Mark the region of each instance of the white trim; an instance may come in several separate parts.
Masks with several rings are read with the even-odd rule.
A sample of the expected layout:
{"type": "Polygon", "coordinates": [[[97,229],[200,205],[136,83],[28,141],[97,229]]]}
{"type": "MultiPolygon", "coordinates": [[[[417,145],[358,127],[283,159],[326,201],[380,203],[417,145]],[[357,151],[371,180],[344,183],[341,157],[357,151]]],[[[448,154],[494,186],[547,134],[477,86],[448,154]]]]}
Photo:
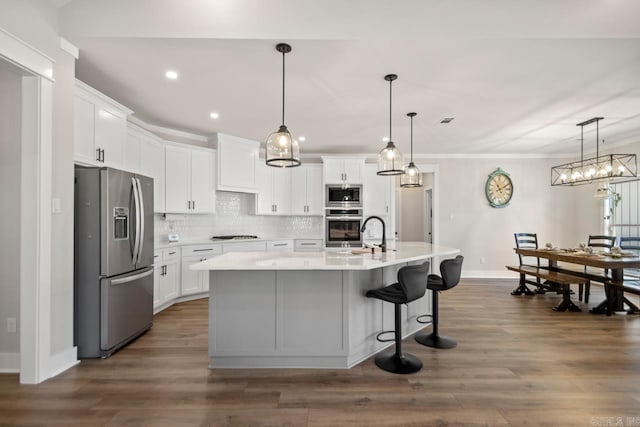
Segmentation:
{"type": "Polygon", "coordinates": [[[58,353],[51,355],[49,362],[49,377],[53,377],[76,365],[80,363],[77,357],[77,347],[72,347],[58,353]]]}
{"type": "Polygon", "coordinates": [[[80,89],[93,96],[110,105],[118,110],[128,116],[129,115],[133,114],[133,111],[111,98],[83,82],[77,79],[75,81],[76,89],[80,89]]]}
{"type": "Polygon", "coordinates": [[[542,159],[565,158],[570,158],[575,157],[575,153],[558,153],[554,154],[550,153],[539,153],[535,154],[517,153],[450,153],[428,154],[418,154],[414,153],[414,161],[416,164],[420,161],[428,161],[432,159],[542,159]]]}
{"type": "Polygon", "coordinates": [[[0,353],[0,373],[20,373],[20,353],[0,353]]]}
{"type": "Polygon", "coordinates": [[[461,276],[464,279],[512,279],[517,280],[519,276],[518,273],[513,272],[505,269],[506,270],[463,270],[461,276]]]}
{"type": "Polygon", "coordinates": [[[162,134],[190,140],[198,142],[202,142],[206,143],[210,140],[205,136],[199,135],[188,132],[172,129],[150,124],[134,116],[129,116],[128,119],[129,122],[136,125],[145,130],[149,132],[157,132],[162,134]]]}
{"type": "Polygon", "coordinates": [[[21,68],[25,69],[50,80],[53,80],[53,66],[55,61],[40,51],[1,28],[0,29],[0,56],[15,64],[21,68]]]}
{"type": "Polygon", "coordinates": [[[74,45],[64,38],[60,36],[60,48],[64,51],[68,53],[76,59],[79,59],[79,49],[74,45]]]}
{"type": "Polygon", "coordinates": [[[21,190],[21,207],[20,304],[21,331],[20,338],[20,383],[40,383],[48,378],[48,366],[50,346],[51,272],[51,222],[52,124],[53,83],[45,78],[34,76],[23,77],[22,90],[21,190]]]}

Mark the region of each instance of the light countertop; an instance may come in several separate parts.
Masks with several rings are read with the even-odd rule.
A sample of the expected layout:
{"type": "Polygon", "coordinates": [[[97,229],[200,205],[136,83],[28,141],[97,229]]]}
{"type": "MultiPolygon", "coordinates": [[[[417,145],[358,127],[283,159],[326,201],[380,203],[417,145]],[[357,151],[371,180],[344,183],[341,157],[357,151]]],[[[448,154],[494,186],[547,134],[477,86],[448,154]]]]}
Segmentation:
{"type": "Polygon", "coordinates": [[[377,252],[373,254],[355,254],[338,250],[327,250],[316,252],[234,252],[221,255],[191,266],[191,270],[368,270],[407,262],[418,261],[438,256],[449,256],[459,253],[459,249],[418,242],[393,242],[386,253],[377,252]]]}

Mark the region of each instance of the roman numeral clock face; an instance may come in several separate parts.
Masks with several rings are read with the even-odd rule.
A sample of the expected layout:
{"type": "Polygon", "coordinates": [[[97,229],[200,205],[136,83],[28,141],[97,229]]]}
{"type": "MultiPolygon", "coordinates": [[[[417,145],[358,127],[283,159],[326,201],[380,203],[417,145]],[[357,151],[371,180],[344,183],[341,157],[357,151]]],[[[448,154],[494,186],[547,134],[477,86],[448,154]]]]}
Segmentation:
{"type": "Polygon", "coordinates": [[[513,194],[513,184],[511,179],[508,174],[499,168],[490,174],[485,187],[485,193],[489,203],[492,207],[499,208],[507,206],[510,201],[513,194]]]}

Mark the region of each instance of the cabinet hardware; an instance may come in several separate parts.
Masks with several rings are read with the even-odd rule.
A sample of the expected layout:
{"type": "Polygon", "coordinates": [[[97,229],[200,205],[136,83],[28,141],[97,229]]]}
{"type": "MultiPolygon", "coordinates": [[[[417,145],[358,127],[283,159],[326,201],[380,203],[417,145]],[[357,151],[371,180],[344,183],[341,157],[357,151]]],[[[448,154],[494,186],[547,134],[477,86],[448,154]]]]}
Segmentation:
{"type": "Polygon", "coordinates": [[[103,164],[105,161],[105,151],[106,150],[102,149],[102,156],[101,160],[103,164]]]}
{"type": "Polygon", "coordinates": [[[190,211],[191,207],[191,201],[188,201],[188,208],[190,211]]]}
{"type": "Polygon", "coordinates": [[[196,249],[192,251],[194,252],[203,252],[210,251],[214,250],[211,248],[207,248],[209,249],[196,249]]]}
{"type": "Polygon", "coordinates": [[[303,243],[305,242],[298,244],[301,246],[316,246],[316,244],[314,243],[303,243]]]}
{"type": "Polygon", "coordinates": [[[99,162],[100,160],[100,151],[101,151],[98,147],[96,150],[96,158],[95,160],[99,162]]]}
{"type": "Polygon", "coordinates": [[[177,253],[175,252],[170,252],[169,255],[173,255],[177,253]]]}
{"type": "Polygon", "coordinates": [[[274,247],[279,246],[288,246],[288,244],[286,243],[282,243],[278,244],[275,244],[273,245],[274,247]]]}
{"type": "Polygon", "coordinates": [[[192,201],[192,209],[195,210],[195,201],[192,201]]]}

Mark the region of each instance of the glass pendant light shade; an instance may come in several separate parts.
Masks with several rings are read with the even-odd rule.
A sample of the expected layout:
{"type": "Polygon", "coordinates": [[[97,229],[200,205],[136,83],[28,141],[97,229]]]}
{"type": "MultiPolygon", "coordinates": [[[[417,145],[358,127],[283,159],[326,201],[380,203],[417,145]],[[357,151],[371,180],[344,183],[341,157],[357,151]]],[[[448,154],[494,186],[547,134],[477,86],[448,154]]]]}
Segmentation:
{"type": "Polygon", "coordinates": [[[422,174],[418,167],[413,163],[415,162],[411,162],[404,168],[404,173],[401,177],[401,187],[405,188],[422,187],[423,184],[422,179],[422,174]]]}
{"type": "Polygon", "coordinates": [[[403,160],[402,155],[393,142],[392,137],[392,124],[391,120],[392,116],[392,106],[391,102],[392,98],[392,82],[397,79],[398,76],[394,74],[389,74],[384,77],[385,81],[389,81],[390,91],[389,104],[390,108],[389,121],[389,141],[386,147],[380,151],[378,158],[378,170],[376,174],[386,176],[403,174],[403,168],[402,170],[403,160]]]}
{"type": "Polygon", "coordinates": [[[302,163],[300,161],[299,144],[291,135],[286,126],[282,125],[277,131],[270,134],[266,142],[266,154],[265,156],[267,165],[277,167],[293,167],[298,166],[302,163]]]}
{"type": "Polygon", "coordinates": [[[380,151],[378,158],[378,175],[398,175],[403,173],[402,167],[403,161],[402,155],[393,142],[389,141],[386,147],[380,151]]]}
{"type": "Polygon", "coordinates": [[[401,177],[401,181],[400,186],[404,188],[409,188],[422,187],[423,184],[422,179],[422,174],[418,167],[414,164],[412,156],[413,154],[413,119],[418,113],[412,112],[406,115],[411,118],[411,159],[409,164],[404,168],[404,172],[401,177]]]}
{"type": "Polygon", "coordinates": [[[289,44],[281,43],[276,46],[276,50],[282,54],[283,61],[282,66],[283,71],[282,74],[282,123],[278,130],[270,134],[265,144],[265,161],[268,166],[288,168],[286,167],[298,167],[301,163],[300,159],[299,144],[292,136],[285,124],[285,54],[291,52],[292,48],[289,44]]]}

